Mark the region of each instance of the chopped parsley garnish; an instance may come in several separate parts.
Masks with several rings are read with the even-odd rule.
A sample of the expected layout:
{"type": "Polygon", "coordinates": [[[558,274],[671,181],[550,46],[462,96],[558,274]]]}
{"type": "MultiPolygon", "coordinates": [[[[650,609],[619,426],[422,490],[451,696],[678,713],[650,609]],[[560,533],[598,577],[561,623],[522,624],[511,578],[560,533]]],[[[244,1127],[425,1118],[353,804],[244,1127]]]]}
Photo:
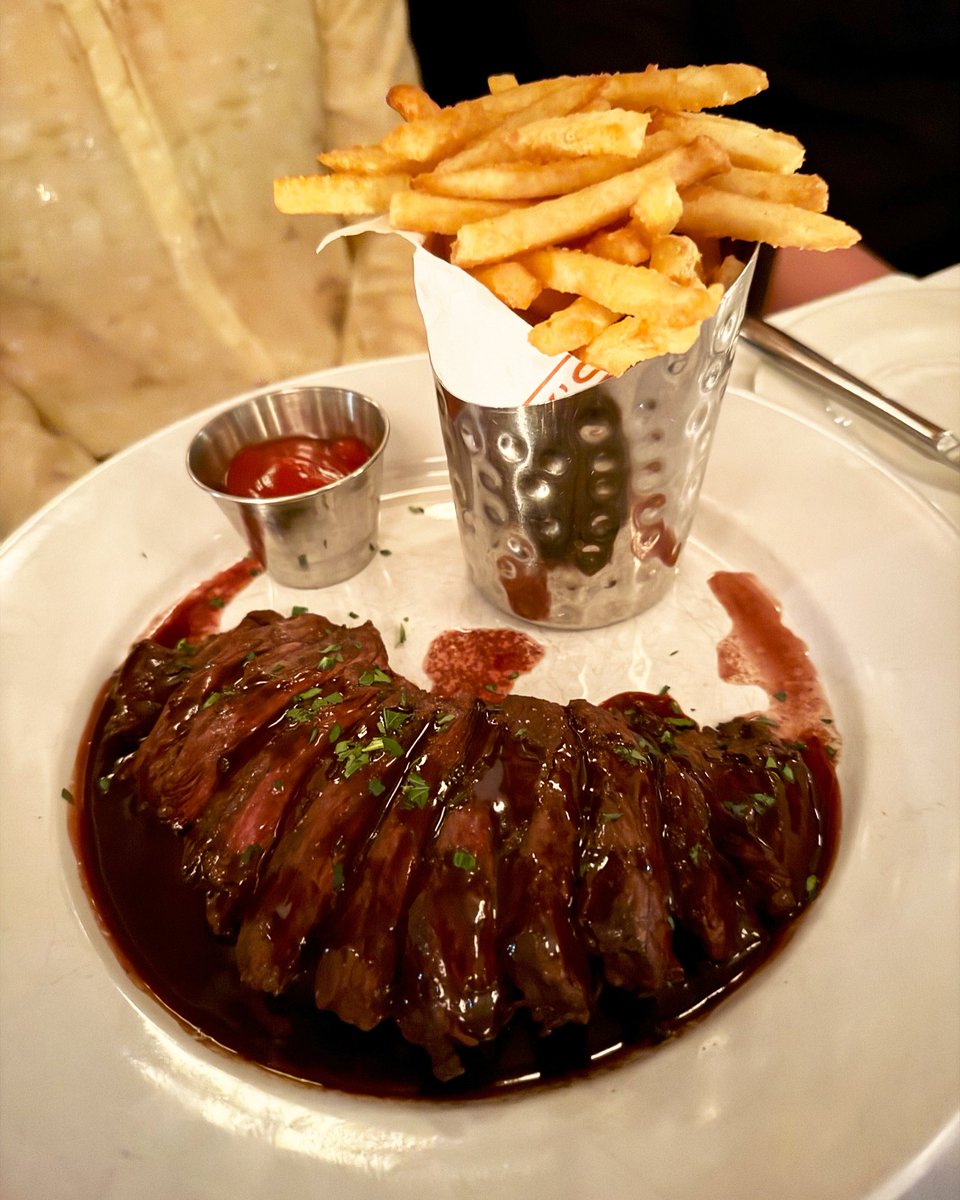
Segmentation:
{"type": "Polygon", "coordinates": [[[812,874],[807,876],[805,883],[805,889],[808,895],[811,896],[815,893],[819,886],[819,879],[817,875],[812,874]]]}
{"type": "Polygon", "coordinates": [[[381,713],[377,723],[378,730],[383,734],[387,734],[400,728],[409,718],[409,714],[400,710],[388,709],[384,708],[381,713]]]}
{"type": "Polygon", "coordinates": [[[460,869],[467,871],[472,871],[476,868],[477,862],[476,858],[471,852],[462,849],[458,849],[453,852],[452,859],[453,865],[460,869]]]}
{"type": "Polygon", "coordinates": [[[217,596],[209,598],[208,603],[209,607],[213,609],[221,609],[225,606],[227,602],[225,598],[217,596]]]}
{"type": "Polygon", "coordinates": [[[64,786],[61,790],[61,798],[70,804],[74,804],[75,800],[71,791],[64,786]]]}
{"type": "Polygon", "coordinates": [[[745,818],[752,813],[760,814],[766,811],[775,804],[775,797],[767,793],[757,792],[750,794],[750,802],[722,801],[723,807],[733,815],[739,818],[745,818]]]}
{"type": "Polygon", "coordinates": [[[418,774],[413,772],[408,775],[402,789],[402,805],[407,808],[416,808],[421,809],[425,807],[429,799],[429,786],[426,780],[418,774]]]}
{"type": "Polygon", "coordinates": [[[363,686],[369,686],[376,683],[391,683],[391,676],[379,667],[375,667],[363,672],[359,677],[359,683],[363,686]]]}
{"type": "Polygon", "coordinates": [[[312,688],[296,698],[296,703],[286,710],[285,717],[292,724],[301,724],[309,722],[317,716],[322,709],[343,702],[343,692],[336,691],[323,696],[319,694],[322,689],[312,688]]]}
{"type": "Polygon", "coordinates": [[[781,690],[773,694],[773,698],[779,702],[784,702],[787,698],[787,693],[781,690]]]}
{"type": "Polygon", "coordinates": [[[423,514],[425,510],[423,506],[419,505],[409,505],[408,508],[409,511],[414,514],[423,514]]]}
{"type": "Polygon", "coordinates": [[[308,609],[304,606],[293,606],[291,612],[291,616],[295,617],[307,613],[308,609]]]}
{"type": "Polygon", "coordinates": [[[438,729],[443,730],[452,723],[456,718],[456,714],[451,712],[447,712],[437,716],[435,723],[438,729]]]}
{"type": "Polygon", "coordinates": [[[610,811],[601,813],[601,822],[604,824],[608,824],[621,819],[623,813],[610,811]]]}
{"type": "Polygon", "coordinates": [[[345,883],[343,863],[338,861],[333,864],[332,879],[334,890],[339,891],[343,890],[345,883]]]}
{"type": "Polygon", "coordinates": [[[382,795],[385,790],[385,786],[379,778],[373,778],[368,782],[367,789],[371,794],[377,796],[382,795]]]}
{"type": "Polygon", "coordinates": [[[638,749],[623,745],[613,747],[613,752],[622,759],[632,766],[641,766],[646,760],[646,756],[638,749]]]}

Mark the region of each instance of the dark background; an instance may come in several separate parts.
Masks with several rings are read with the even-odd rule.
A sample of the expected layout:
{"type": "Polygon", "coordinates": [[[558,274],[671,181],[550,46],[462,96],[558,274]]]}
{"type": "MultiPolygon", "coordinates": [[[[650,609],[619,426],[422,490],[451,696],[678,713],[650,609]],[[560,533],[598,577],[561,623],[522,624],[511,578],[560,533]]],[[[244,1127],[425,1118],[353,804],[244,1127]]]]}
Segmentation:
{"type": "Polygon", "coordinates": [[[489,74],[513,72],[521,83],[563,74],[643,70],[650,63],[668,67],[729,62],[748,62],[767,71],[769,90],[728,110],[730,115],[796,135],[808,150],[803,170],[821,174],[830,185],[830,212],[860,229],[866,246],[898,270],[920,276],[957,262],[956,215],[960,153],[960,0],[874,1],[814,0],[775,5],[775,0],[732,0],[719,5],[687,0],[655,4],[642,0],[491,0],[459,9],[430,0],[409,0],[411,33],[428,93],[442,105],[485,94],[489,74]]]}

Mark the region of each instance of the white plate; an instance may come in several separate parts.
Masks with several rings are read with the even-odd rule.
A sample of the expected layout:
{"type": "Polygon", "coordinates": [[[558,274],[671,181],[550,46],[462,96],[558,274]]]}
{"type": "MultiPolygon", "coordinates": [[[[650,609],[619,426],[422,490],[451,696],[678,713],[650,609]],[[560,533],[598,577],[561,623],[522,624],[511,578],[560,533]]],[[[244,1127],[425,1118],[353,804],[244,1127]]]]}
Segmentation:
{"type": "MultiPolygon", "coordinates": [[[[843,438],[748,394],[728,393],[695,530],[676,591],[653,612],[607,631],[541,635],[548,650],[525,689],[562,698],[581,693],[598,700],[625,686],[657,688],[663,683],[703,721],[755,706],[759,695],[717,682],[715,653],[728,624],[705,584],[716,568],[753,571],[782,602],[786,623],[808,643],[843,735],[844,826],[836,868],[822,896],[774,961],[701,1023],[675,1041],[606,1073],[543,1093],[457,1104],[379,1101],[308,1088],[268,1074],[192,1040],[126,977],[91,919],[65,833],[64,788],[97,686],[154,617],[204,578],[238,558],[242,548],[215,508],[187,479],[183,455],[200,416],[165,431],[106,464],[19,531],[2,549],[2,747],[0,1080],[3,1193],[9,1200],[300,1198],[562,1198],[601,1194],[611,1200],[776,1197],[795,1200],[932,1195],[925,1173],[956,1129],[960,1077],[960,881],[960,745],[960,649],[954,611],[960,577],[957,533],[912,492],[843,438]]],[[[407,616],[408,639],[392,653],[396,668],[418,679],[424,646],[444,627],[503,623],[465,584],[442,460],[429,370],[417,357],[342,369],[323,376],[379,397],[393,418],[381,543],[387,549],[357,578],[325,593],[277,593],[262,579],[233,606],[304,603],[338,617],[351,609],[377,621],[386,636],[407,616]]]]}
{"type": "MultiPolygon", "coordinates": [[[[911,283],[896,288],[842,294],[807,311],[775,319],[784,329],[893,399],[935,423],[960,435],[960,286],[936,286],[911,283]]],[[[960,473],[918,453],[890,433],[831,399],[824,402],[826,411],[857,440],[908,478],[960,528],[960,473]]],[[[761,361],[753,380],[758,393],[778,400],[809,396],[809,390],[767,360],[761,361]]]]}

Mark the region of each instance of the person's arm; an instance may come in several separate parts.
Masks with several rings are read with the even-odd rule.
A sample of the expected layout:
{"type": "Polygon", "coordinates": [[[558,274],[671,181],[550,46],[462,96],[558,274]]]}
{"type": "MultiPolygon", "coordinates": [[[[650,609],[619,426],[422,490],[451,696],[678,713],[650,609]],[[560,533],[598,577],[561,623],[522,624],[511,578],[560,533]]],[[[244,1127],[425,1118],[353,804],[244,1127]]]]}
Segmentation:
{"type": "Polygon", "coordinates": [[[891,273],[894,269],[859,243],[848,249],[825,252],[785,248],[778,250],[772,258],[766,289],[762,299],[761,312],[769,314],[833,294],[891,273]]]}

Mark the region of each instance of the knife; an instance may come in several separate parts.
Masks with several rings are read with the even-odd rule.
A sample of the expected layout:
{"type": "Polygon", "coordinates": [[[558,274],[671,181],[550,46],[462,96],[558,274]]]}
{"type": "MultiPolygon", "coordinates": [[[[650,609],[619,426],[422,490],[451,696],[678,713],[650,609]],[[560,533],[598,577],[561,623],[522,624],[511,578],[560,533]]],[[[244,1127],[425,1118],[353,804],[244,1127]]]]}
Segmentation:
{"type": "Polygon", "coordinates": [[[740,335],[743,340],[806,383],[817,386],[860,415],[898,437],[929,457],[960,471],[960,437],[955,433],[940,427],[872,387],[805,344],[758,317],[746,315],[740,335]]]}

